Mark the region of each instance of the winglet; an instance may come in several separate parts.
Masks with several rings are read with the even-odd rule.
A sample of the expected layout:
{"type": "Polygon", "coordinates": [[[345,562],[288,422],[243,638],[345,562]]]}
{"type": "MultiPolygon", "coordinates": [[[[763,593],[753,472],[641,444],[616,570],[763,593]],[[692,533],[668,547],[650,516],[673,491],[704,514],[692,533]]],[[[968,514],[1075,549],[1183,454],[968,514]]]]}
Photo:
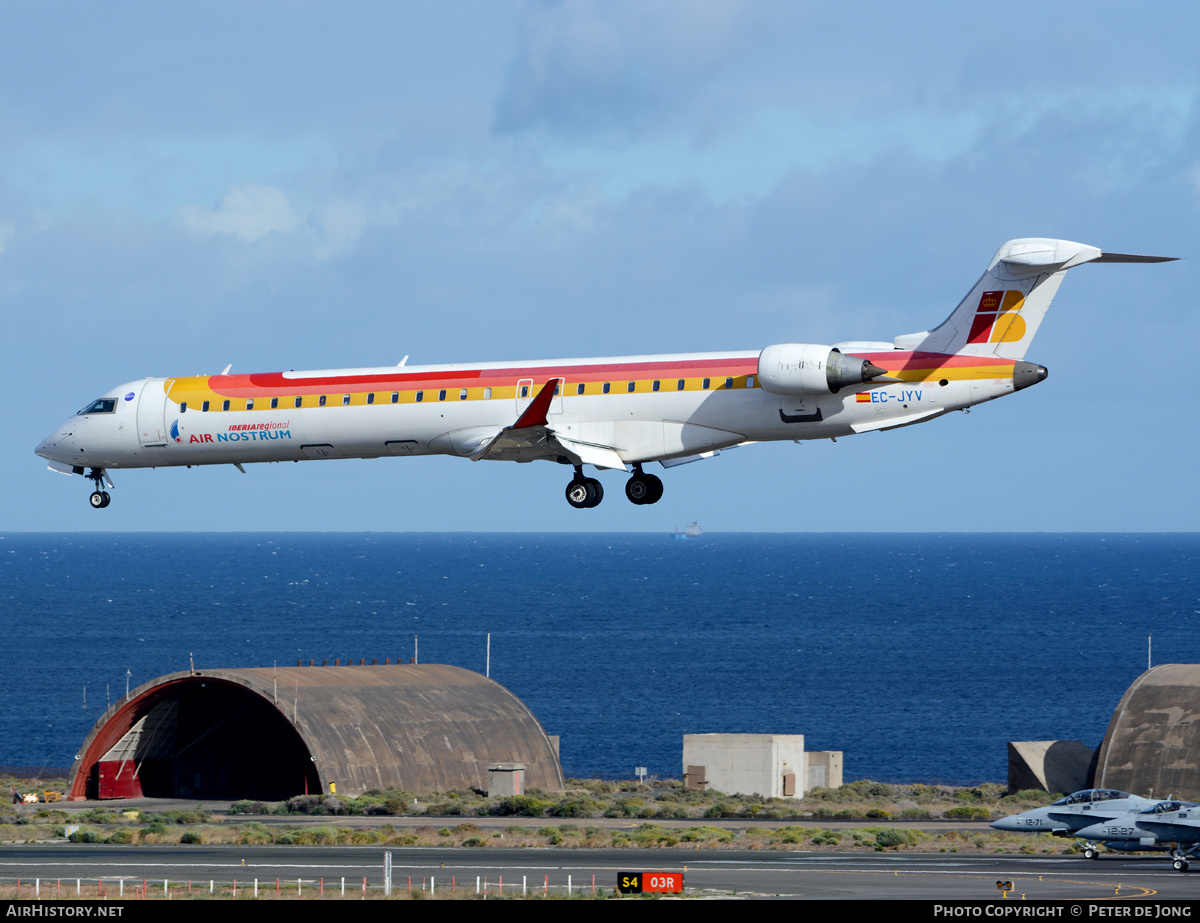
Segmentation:
{"type": "Polygon", "coordinates": [[[548,425],[547,414],[551,401],[555,395],[555,389],[565,379],[555,378],[548,381],[540,390],[510,429],[520,429],[548,425]]]}

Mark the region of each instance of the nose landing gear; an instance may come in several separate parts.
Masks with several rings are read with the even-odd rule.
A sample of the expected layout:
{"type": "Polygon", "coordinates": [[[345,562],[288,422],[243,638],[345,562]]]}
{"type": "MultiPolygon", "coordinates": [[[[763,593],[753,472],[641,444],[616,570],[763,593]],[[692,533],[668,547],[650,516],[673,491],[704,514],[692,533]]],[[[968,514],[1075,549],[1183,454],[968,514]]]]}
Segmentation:
{"type": "Polygon", "coordinates": [[[92,508],[97,509],[102,509],[110,506],[111,498],[107,491],[103,489],[105,481],[109,487],[113,486],[104,469],[93,468],[85,477],[93,481],[95,490],[89,495],[89,501],[92,508]]]}

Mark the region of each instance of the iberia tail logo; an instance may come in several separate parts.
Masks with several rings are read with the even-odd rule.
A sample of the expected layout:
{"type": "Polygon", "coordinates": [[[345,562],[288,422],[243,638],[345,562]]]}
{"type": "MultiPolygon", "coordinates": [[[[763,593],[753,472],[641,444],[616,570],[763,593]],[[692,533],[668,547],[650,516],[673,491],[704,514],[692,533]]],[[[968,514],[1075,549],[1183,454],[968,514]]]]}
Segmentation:
{"type": "Polygon", "coordinates": [[[1020,341],[1026,334],[1026,323],[1020,313],[1025,298],[1019,290],[983,292],[968,339],[968,344],[976,344],[1020,341]]]}

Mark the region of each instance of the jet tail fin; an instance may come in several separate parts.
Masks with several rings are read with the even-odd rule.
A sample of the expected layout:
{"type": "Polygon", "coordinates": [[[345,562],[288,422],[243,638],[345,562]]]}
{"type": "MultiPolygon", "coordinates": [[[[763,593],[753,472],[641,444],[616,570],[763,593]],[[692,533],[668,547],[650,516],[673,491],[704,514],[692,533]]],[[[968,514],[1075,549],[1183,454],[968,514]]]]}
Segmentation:
{"type": "Polygon", "coordinates": [[[1103,252],[1088,245],[1058,239],[1027,238],[1008,241],[998,250],[980,280],[946,320],[933,330],[895,337],[895,348],[946,354],[962,353],[1016,360],[1022,360],[1050,305],[1067,270],[1087,262],[1134,263],[1166,262],[1177,258],[1103,252]]]}

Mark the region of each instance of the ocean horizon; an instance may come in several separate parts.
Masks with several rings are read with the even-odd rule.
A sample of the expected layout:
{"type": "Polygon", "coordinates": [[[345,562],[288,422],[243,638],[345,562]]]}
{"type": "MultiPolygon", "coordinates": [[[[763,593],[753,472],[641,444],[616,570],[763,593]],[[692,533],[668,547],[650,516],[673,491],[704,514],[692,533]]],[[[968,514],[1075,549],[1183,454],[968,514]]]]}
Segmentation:
{"type": "Polygon", "coordinates": [[[0,533],[0,562],[7,643],[1,651],[0,765],[65,767],[107,704],[153,678],[179,670],[252,667],[366,658],[447,663],[484,673],[491,638],[490,676],[519,696],[560,744],[566,775],[629,778],[638,765],[659,776],[679,777],[684,733],[804,733],[808,750],[843,750],[846,778],[967,783],[1005,780],[1008,740],[1076,739],[1096,748],[1121,695],[1148,664],[1197,661],[1200,533],[720,533],[685,542],[657,533],[0,533]]]}

